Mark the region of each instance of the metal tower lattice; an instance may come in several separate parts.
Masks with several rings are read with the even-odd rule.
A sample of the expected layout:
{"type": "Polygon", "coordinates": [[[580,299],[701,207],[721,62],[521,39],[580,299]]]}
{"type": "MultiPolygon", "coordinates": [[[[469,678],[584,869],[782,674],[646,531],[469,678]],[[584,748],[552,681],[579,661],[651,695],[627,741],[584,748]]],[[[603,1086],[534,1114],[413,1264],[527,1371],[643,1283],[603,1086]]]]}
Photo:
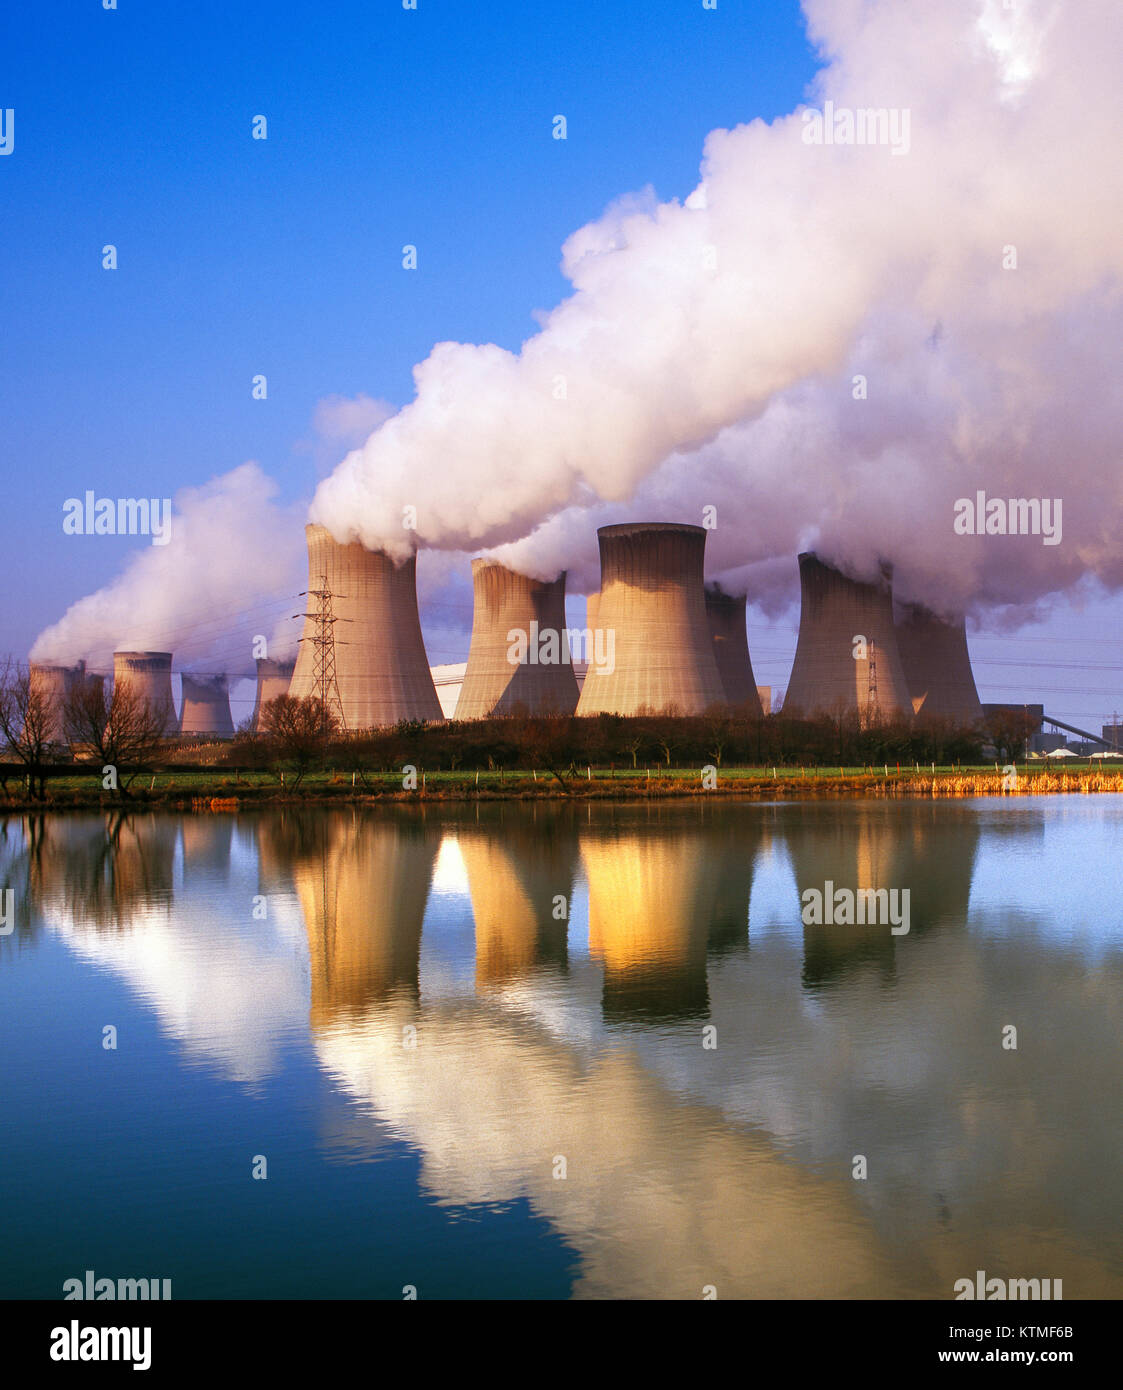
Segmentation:
{"type": "Polygon", "coordinates": [[[321,588],[307,591],[307,596],[316,600],[316,610],[300,615],[313,619],[315,625],[311,637],[300,640],[311,640],[314,648],[313,671],[313,685],[325,713],[334,714],[342,731],[346,726],[336,674],[334,625],[339,621],[346,621],[334,615],[332,607],[333,594],[328,585],[327,574],[321,574],[321,588]]]}

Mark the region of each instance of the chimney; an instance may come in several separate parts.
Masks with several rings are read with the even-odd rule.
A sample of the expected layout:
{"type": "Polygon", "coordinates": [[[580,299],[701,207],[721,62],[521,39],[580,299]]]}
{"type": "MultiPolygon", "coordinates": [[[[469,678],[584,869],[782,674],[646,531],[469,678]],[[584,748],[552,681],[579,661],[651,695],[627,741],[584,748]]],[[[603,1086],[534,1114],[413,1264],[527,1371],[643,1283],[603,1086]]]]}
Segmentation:
{"type": "Polygon", "coordinates": [[[918,603],[899,606],[896,627],[898,645],[914,713],[924,718],[948,719],[963,727],[981,722],[983,715],[970,661],[964,618],[943,619],[918,603]]]}
{"type": "Polygon", "coordinates": [[[234,730],[229,701],[228,683],[225,675],[191,675],[181,674],[182,694],[179,732],[184,736],[212,736],[222,738],[233,738],[234,730]]]}
{"type": "Polygon", "coordinates": [[[703,567],[706,532],[702,527],[676,523],[648,523],[607,526],[599,529],[602,583],[594,620],[605,636],[605,650],[612,655],[602,668],[590,665],[576,713],[583,716],[608,712],[631,716],[645,710],[693,715],[725,700],[710,638],[703,591],[703,567]]]}
{"type": "Polygon", "coordinates": [[[705,587],[705,603],[711,640],[726,702],[729,706],[742,710],[751,717],[763,717],[763,710],[751,664],[746,631],[746,597],[727,594],[716,583],[705,587]]]}
{"type": "Polygon", "coordinates": [[[476,719],[511,713],[517,705],[534,714],[550,712],[572,714],[577,706],[578,691],[566,634],[565,605],[565,572],[552,582],[536,580],[517,573],[496,562],[476,558],[472,563],[474,594],[473,626],[466,672],[456,708],[456,719],[476,719]],[[518,640],[512,633],[523,633],[523,645],[512,664],[511,653],[518,640]]]}
{"type": "Polygon", "coordinates": [[[810,552],[799,555],[802,602],[799,636],[784,707],[787,712],[807,715],[856,711],[865,717],[898,718],[911,716],[912,707],[897,645],[892,606],[891,571],[886,565],[879,580],[869,583],[852,580],[810,552]]]}
{"type": "Polygon", "coordinates": [[[130,687],[154,710],[163,714],[165,735],[174,735],[178,728],[171,688],[171,672],[172,654],[168,652],[119,651],[114,653],[114,685],[121,688],[130,687]]]}
{"type": "MultiPolygon", "coordinates": [[[[345,728],[352,731],[395,724],[404,720],[436,721],[443,718],[424,647],[416,597],[416,556],[398,565],[383,551],[370,551],[358,543],[340,544],[323,525],[306,525],[309,560],[309,591],[322,589],[325,576],[335,618],[335,669],[345,728]]],[[[316,618],[307,617],[289,691],[296,698],[318,695],[315,671],[316,618]]],[[[309,592],[308,613],[316,614],[319,600],[309,592]]]]}
{"type": "Polygon", "coordinates": [[[279,696],[288,694],[296,660],[282,661],[259,657],[256,661],[257,673],[257,686],[255,702],[251,723],[253,733],[261,733],[261,718],[264,705],[279,696]]]}

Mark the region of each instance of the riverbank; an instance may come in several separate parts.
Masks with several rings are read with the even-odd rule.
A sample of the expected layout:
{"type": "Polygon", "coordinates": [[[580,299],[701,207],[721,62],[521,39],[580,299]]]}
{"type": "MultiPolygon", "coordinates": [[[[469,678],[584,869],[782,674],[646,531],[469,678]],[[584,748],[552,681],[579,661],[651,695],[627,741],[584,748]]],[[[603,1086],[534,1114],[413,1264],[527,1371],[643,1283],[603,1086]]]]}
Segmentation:
{"type": "Polygon", "coordinates": [[[584,769],[559,776],[541,771],[416,772],[416,780],[397,774],[352,774],[335,770],[309,774],[297,783],[274,776],[203,770],[137,776],[126,795],[103,790],[99,775],[57,777],[48,782],[46,800],[32,799],[21,786],[0,800],[0,809],[11,811],[86,809],[161,809],[210,813],[258,806],[528,800],[633,800],[702,797],[766,800],[902,796],[947,797],[1123,793],[1123,770],[1038,768],[1031,762],[1010,775],[994,767],[927,768],[737,768],[584,769]]]}

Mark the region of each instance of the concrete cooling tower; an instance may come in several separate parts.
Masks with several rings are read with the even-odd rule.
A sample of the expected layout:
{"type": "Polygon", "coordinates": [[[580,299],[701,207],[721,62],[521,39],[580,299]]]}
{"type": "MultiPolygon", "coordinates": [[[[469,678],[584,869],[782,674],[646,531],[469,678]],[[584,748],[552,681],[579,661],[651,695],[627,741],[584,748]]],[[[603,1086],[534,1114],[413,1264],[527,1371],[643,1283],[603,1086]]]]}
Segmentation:
{"type": "Polygon", "coordinates": [[[496,562],[476,558],[472,563],[474,594],[473,626],[466,672],[456,708],[456,719],[476,719],[512,713],[519,705],[531,713],[574,713],[579,694],[566,636],[565,601],[565,572],[552,582],[536,580],[517,573],[496,562]],[[512,633],[526,634],[521,652],[512,633]],[[513,643],[516,647],[516,661],[511,660],[513,643]]]}
{"type": "MultiPolygon", "coordinates": [[[[404,720],[437,721],[443,716],[424,648],[416,596],[416,559],[412,556],[399,567],[385,552],[369,550],[357,543],[340,545],[326,528],[311,523],[306,528],[309,559],[309,591],[322,589],[325,577],[335,617],[345,620],[335,623],[335,669],[345,728],[352,731],[394,724],[404,720]]],[[[315,677],[316,618],[307,617],[289,693],[298,699],[318,694],[315,677]]],[[[307,611],[316,613],[319,601],[310,591],[307,611]]]]}
{"type": "Polygon", "coordinates": [[[971,666],[963,617],[946,621],[921,605],[904,605],[899,609],[897,619],[897,640],[914,713],[924,718],[943,718],[964,726],[970,726],[982,720],[983,714],[971,666]]]}
{"type": "Polygon", "coordinates": [[[578,716],[605,713],[633,715],[645,710],[693,715],[724,702],[724,693],[711,642],[703,592],[703,567],[706,532],[702,527],[675,523],[609,525],[598,529],[601,561],[601,589],[594,619],[607,638],[612,660],[588,670],[577,709],[578,716]]]}
{"type": "Polygon", "coordinates": [[[251,726],[254,733],[261,732],[261,721],[263,708],[270,701],[282,695],[288,694],[296,660],[282,661],[259,657],[256,661],[257,673],[257,687],[251,726]]]}
{"type": "Polygon", "coordinates": [[[212,675],[194,676],[183,674],[181,678],[182,686],[182,698],[179,731],[183,736],[211,736],[232,739],[234,732],[226,675],[212,675]]]}
{"type": "Polygon", "coordinates": [[[727,594],[717,585],[706,585],[705,590],[705,604],[713,650],[727,705],[745,710],[750,716],[763,717],[763,708],[758,694],[747,642],[746,619],[746,597],[727,594]]]}
{"type": "Polygon", "coordinates": [[[890,574],[887,567],[879,581],[868,583],[852,580],[811,553],[799,555],[802,603],[798,642],[784,706],[788,713],[816,714],[855,711],[866,717],[891,719],[911,716],[912,706],[896,640],[890,574]]]}
{"type": "Polygon", "coordinates": [[[168,652],[138,652],[120,651],[114,653],[114,683],[117,688],[131,687],[153,710],[163,714],[164,732],[170,736],[178,731],[171,686],[171,672],[172,654],[168,652]]]}
{"type": "Polygon", "coordinates": [[[67,699],[76,687],[85,677],[85,663],[80,661],[75,667],[34,661],[29,663],[30,689],[35,692],[41,692],[45,702],[44,737],[47,742],[62,743],[66,741],[64,710],[67,699]]]}

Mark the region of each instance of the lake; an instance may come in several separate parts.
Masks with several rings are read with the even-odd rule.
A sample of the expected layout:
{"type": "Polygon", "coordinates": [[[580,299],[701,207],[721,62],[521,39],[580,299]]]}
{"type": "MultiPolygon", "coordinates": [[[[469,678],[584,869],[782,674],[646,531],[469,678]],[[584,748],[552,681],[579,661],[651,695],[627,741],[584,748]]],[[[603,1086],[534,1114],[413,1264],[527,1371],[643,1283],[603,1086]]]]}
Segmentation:
{"type": "Polygon", "coordinates": [[[232,815],[82,814],[8,818],[0,842],[7,931],[0,936],[1,1296],[58,1299],[71,1277],[170,1279],[173,1298],[702,1298],[948,1298],[961,1277],[1062,1279],[1064,1299],[1123,1296],[1123,1128],[1119,1092],[1123,1007],[1123,798],[1101,795],[947,801],[681,802],[290,809],[232,815]],[[868,920],[825,920],[848,893],[868,920]],[[896,926],[878,914],[877,889],[897,894],[896,926]]]}

